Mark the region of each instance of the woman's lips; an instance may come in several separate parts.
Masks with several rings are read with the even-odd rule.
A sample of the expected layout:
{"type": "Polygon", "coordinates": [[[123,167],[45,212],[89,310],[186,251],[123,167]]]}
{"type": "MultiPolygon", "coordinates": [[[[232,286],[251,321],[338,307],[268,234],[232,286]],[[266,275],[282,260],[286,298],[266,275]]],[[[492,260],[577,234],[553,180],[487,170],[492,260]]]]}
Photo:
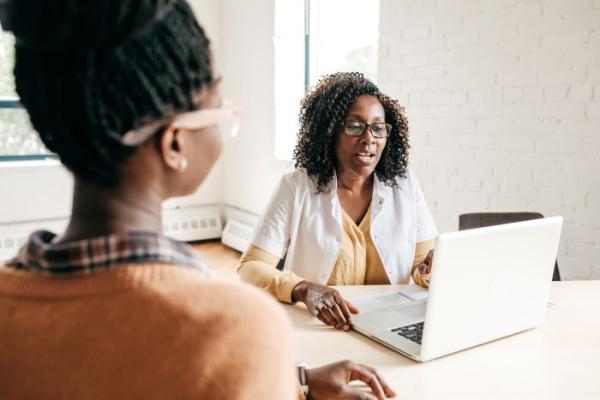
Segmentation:
{"type": "Polygon", "coordinates": [[[365,163],[371,163],[373,160],[375,156],[375,154],[374,153],[366,152],[359,152],[361,153],[356,153],[355,156],[360,162],[365,163]]]}

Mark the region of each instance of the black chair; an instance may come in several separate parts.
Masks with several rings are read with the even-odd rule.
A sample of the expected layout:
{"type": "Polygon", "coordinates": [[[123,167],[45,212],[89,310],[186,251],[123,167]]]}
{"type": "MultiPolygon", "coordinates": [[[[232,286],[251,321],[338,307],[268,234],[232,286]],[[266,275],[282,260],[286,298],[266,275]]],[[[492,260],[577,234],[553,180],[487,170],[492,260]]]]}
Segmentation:
{"type": "MultiPolygon", "coordinates": [[[[459,230],[463,230],[509,223],[544,218],[541,213],[533,212],[492,212],[488,213],[470,213],[459,215],[459,230]]],[[[552,281],[561,281],[560,272],[556,261],[552,281]]]]}

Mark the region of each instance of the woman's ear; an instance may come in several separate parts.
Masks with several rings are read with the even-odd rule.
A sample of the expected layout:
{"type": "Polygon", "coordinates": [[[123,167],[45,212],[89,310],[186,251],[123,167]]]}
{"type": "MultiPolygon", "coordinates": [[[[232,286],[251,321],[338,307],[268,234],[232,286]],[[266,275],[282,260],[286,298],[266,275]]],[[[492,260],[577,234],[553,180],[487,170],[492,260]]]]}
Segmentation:
{"type": "Polygon", "coordinates": [[[188,166],[188,161],[184,154],[185,139],[184,141],[185,133],[183,129],[175,129],[170,125],[168,125],[159,136],[159,148],[162,159],[165,165],[174,172],[178,172],[180,173],[185,172],[188,166]]]}

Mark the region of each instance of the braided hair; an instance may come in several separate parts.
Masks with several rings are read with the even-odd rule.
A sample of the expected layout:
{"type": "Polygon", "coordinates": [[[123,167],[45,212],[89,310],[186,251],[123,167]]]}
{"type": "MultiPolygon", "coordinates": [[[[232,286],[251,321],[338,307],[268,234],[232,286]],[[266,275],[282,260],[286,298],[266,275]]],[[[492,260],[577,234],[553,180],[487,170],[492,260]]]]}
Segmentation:
{"type": "Polygon", "coordinates": [[[111,187],[118,184],[122,162],[136,150],[123,144],[118,140],[124,134],[148,121],[195,109],[195,95],[213,80],[209,41],[185,0],[10,0],[0,14],[3,26],[14,33],[17,38],[15,72],[17,92],[44,144],[80,179],[111,187]]]}
{"type": "Polygon", "coordinates": [[[378,87],[360,73],[354,72],[341,72],[322,77],[301,102],[300,125],[297,144],[293,156],[296,168],[305,168],[308,174],[316,180],[317,192],[323,192],[334,176],[336,163],[335,150],[337,134],[349,110],[358,97],[365,94],[376,97],[385,109],[385,121],[393,126],[388,138],[380,160],[375,169],[376,176],[387,186],[397,186],[397,177],[405,178],[408,160],[408,124],[403,108],[399,103],[379,91],[378,87]]]}

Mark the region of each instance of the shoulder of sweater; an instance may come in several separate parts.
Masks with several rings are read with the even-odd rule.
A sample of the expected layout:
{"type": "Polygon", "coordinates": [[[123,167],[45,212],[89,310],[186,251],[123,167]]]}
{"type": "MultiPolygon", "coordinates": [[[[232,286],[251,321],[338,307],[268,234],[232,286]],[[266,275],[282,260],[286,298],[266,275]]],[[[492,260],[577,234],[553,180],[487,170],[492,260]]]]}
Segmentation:
{"type": "Polygon", "coordinates": [[[196,387],[200,378],[202,393],[197,398],[221,398],[234,399],[249,398],[272,399],[291,398],[283,393],[294,391],[292,330],[282,306],[261,290],[239,282],[217,278],[208,278],[191,269],[180,268],[177,275],[164,287],[164,282],[154,284],[148,288],[150,300],[143,298],[138,307],[144,307],[148,303],[159,303],[145,310],[144,327],[156,327],[161,330],[160,335],[153,335],[150,345],[163,366],[174,366],[163,371],[161,379],[174,375],[177,381],[190,382],[183,387],[196,387]],[[206,388],[212,388],[208,396],[206,388]]]}
{"type": "Polygon", "coordinates": [[[191,318],[183,318],[183,324],[170,327],[181,333],[178,342],[186,348],[188,353],[185,360],[180,360],[178,364],[184,368],[189,364],[192,371],[200,362],[204,371],[211,371],[203,379],[208,382],[211,373],[218,377],[220,389],[225,395],[218,398],[249,398],[272,399],[293,398],[283,393],[292,393],[296,390],[293,369],[293,338],[291,326],[281,305],[263,291],[249,285],[220,279],[202,280],[200,286],[191,282],[181,294],[188,304],[186,314],[191,318]],[[245,396],[234,394],[243,391],[245,396]],[[225,382],[233,382],[229,387],[225,382]]]}
{"type": "Polygon", "coordinates": [[[208,317],[227,323],[235,323],[242,324],[246,322],[253,324],[262,321],[271,323],[282,329],[287,329],[289,324],[282,307],[263,291],[244,283],[222,279],[209,279],[201,275],[188,270],[184,271],[185,279],[177,281],[176,288],[164,288],[164,282],[156,289],[160,291],[167,290],[169,294],[168,303],[172,306],[178,308],[178,312],[182,312],[189,315],[192,319],[198,318],[203,321],[208,317]]]}

